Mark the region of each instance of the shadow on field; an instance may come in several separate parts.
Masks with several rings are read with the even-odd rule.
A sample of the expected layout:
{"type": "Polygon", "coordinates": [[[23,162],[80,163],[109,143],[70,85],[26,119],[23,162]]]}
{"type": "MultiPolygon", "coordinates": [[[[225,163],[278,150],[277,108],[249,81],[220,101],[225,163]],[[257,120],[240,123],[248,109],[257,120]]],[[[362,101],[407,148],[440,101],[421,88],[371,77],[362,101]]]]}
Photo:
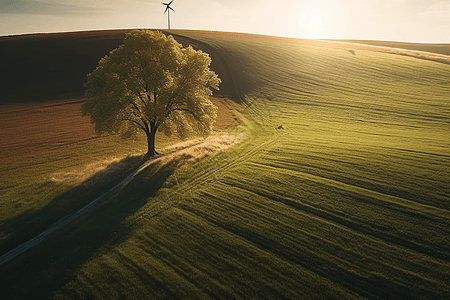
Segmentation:
{"type": "MultiPolygon", "coordinates": [[[[166,163],[159,161],[152,163],[143,171],[135,176],[131,181],[111,195],[95,205],[91,210],[71,223],[50,235],[47,239],[4,264],[0,268],[0,289],[7,299],[48,299],[52,293],[71,280],[72,273],[84,262],[88,260],[103,245],[113,246],[126,239],[127,233],[119,237],[115,234],[119,229],[123,221],[142,207],[162,186],[166,180],[183,161],[183,156],[166,163]]],[[[4,254],[8,251],[38,234],[67,214],[72,213],[98,197],[117,184],[146,161],[140,156],[126,158],[110,165],[105,169],[98,172],[67,192],[53,200],[50,204],[38,211],[26,213],[7,222],[2,228],[8,226],[13,228],[15,224],[24,224],[30,228],[15,228],[28,233],[13,238],[2,245],[0,255],[4,254]],[[52,215],[52,219],[38,229],[32,226],[35,221],[45,219],[46,215],[52,215]]]]}
{"type": "Polygon", "coordinates": [[[86,79],[86,75],[95,69],[100,59],[122,43],[126,33],[131,30],[108,30],[104,31],[93,31],[62,33],[21,35],[0,37],[0,91],[0,104],[13,103],[39,102],[43,100],[48,100],[77,97],[83,96],[84,91],[83,84],[86,79]]]}
{"type": "MultiPolygon", "coordinates": [[[[50,180],[45,183],[43,187],[36,188],[36,194],[43,190],[47,192],[64,188],[65,184],[75,186],[51,200],[46,206],[38,210],[29,210],[5,222],[0,228],[0,232],[6,232],[10,236],[0,244],[0,255],[2,255],[18,245],[27,241],[46,229],[63,217],[75,212],[101,195],[117,184],[144,162],[142,156],[130,156],[118,161],[114,161],[105,166],[100,164],[90,165],[84,170],[77,173],[65,173],[55,174],[50,180]]],[[[16,205],[20,206],[21,202],[16,205]]]]}
{"type": "Polygon", "coordinates": [[[176,41],[184,45],[191,45],[194,49],[203,51],[209,54],[212,60],[210,69],[217,73],[222,81],[220,85],[220,92],[214,91],[214,95],[222,95],[238,103],[244,103],[245,95],[256,89],[257,85],[252,77],[246,74],[242,66],[242,62],[237,60],[234,54],[223,48],[203,42],[197,39],[180,34],[176,34],[172,32],[163,31],[164,34],[173,36],[176,41]]]}

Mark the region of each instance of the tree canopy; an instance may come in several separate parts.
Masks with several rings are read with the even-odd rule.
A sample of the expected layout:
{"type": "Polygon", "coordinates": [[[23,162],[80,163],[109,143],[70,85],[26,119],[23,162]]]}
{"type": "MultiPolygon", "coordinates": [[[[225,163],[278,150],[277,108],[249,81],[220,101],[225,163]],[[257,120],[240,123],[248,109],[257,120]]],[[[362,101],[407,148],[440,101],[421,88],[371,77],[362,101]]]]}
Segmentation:
{"type": "Polygon", "coordinates": [[[209,99],[212,93],[211,89],[217,89],[221,81],[215,73],[209,69],[211,60],[208,54],[201,51],[194,50],[191,46],[183,47],[171,36],[167,36],[158,31],[144,30],[134,30],[127,34],[123,44],[99,61],[98,67],[88,75],[85,83],[87,100],[82,104],[82,114],[90,116],[98,135],[105,132],[114,133],[121,133],[125,137],[132,137],[139,129],[146,133],[148,144],[148,156],[155,156],[155,135],[158,130],[163,130],[166,135],[175,133],[182,138],[192,134],[208,135],[212,131],[217,113],[217,108],[209,99]]]}

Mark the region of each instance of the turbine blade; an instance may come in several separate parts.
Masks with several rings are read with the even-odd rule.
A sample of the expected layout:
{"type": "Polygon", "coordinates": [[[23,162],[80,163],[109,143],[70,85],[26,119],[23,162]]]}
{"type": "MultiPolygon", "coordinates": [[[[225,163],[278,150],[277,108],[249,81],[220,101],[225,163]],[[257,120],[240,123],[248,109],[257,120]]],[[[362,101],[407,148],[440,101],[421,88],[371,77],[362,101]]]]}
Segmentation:
{"type": "Polygon", "coordinates": [[[170,1],[169,5],[173,3],[171,2],[175,1],[174,0],[170,1]]]}
{"type": "Polygon", "coordinates": [[[170,7],[169,8],[169,9],[175,12],[175,10],[170,7]]]}
{"type": "Polygon", "coordinates": [[[167,6],[170,4],[164,3],[160,3],[167,6]]]}
{"type": "Polygon", "coordinates": [[[170,6],[167,6],[164,12],[164,14],[168,11],[169,7],[170,6]]]}

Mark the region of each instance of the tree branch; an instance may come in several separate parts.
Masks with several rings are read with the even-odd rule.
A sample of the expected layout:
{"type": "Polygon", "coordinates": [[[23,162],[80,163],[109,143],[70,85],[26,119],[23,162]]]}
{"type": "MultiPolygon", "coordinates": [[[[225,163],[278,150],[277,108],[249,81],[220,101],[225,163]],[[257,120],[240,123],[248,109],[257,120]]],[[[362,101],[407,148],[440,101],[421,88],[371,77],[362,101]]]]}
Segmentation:
{"type": "Polygon", "coordinates": [[[156,88],[153,92],[154,102],[153,119],[156,123],[156,118],[157,118],[156,114],[157,100],[157,95],[156,88]]]}
{"type": "Polygon", "coordinates": [[[145,93],[150,104],[152,102],[151,97],[148,91],[145,92],[147,93],[145,93]]]}
{"type": "MultiPolygon", "coordinates": [[[[142,124],[135,120],[127,118],[123,118],[125,119],[122,119],[122,121],[127,121],[131,122],[135,124],[143,130],[146,131],[146,128],[142,124]]],[[[145,122],[144,124],[146,125],[145,122]]]]}
{"type": "Polygon", "coordinates": [[[142,112],[139,108],[133,101],[129,100],[129,101],[134,107],[138,112],[142,114],[142,112]]]}
{"type": "Polygon", "coordinates": [[[187,76],[184,76],[181,81],[181,82],[177,84],[178,87],[172,95],[171,99],[168,102],[166,106],[166,111],[169,111],[169,115],[172,109],[172,105],[176,103],[174,101],[181,93],[181,92],[183,89],[188,80],[189,80],[187,76]]]}
{"type": "Polygon", "coordinates": [[[137,79],[138,83],[146,90],[147,90],[146,85],[143,83],[142,83],[140,79],[137,79]]]}
{"type": "Polygon", "coordinates": [[[141,94],[141,93],[138,92],[138,96],[141,101],[142,102],[145,107],[147,104],[143,98],[141,94]]]}
{"type": "MultiPolygon", "coordinates": [[[[141,85],[145,92],[146,97],[147,95],[147,99],[151,104],[151,99],[149,90],[148,89],[147,83],[141,81],[140,79],[136,78],[137,82],[141,85]]],[[[143,102],[145,106],[146,104],[141,97],[142,97],[139,92],[139,97],[140,97],[142,102],[143,102]]]]}

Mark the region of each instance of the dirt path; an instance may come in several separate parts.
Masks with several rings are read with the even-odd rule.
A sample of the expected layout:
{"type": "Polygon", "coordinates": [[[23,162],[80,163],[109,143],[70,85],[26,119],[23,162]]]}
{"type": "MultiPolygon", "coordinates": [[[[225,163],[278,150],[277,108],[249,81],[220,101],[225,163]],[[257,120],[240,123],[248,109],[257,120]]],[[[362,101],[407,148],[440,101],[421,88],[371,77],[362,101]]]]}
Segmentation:
{"type": "Polygon", "coordinates": [[[158,157],[153,158],[147,161],[118,184],[105,193],[74,213],[67,215],[52,225],[47,229],[30,240],[18,246],[4,255],[0,256],[0,266],[43,241],[54,232],[73,221],[87,212],[99,202],[111,195],[133,179],[138,174],[151,166],[166,164],[175,159],[183,158],[185,163],[194,163],[208,156],[214,155],[237,143],[243,138],[243,134],[237,135],[230,135],[212,136],[206,139],[186,142],[178,144],[167,149],[168,153],[158,157]]]}

